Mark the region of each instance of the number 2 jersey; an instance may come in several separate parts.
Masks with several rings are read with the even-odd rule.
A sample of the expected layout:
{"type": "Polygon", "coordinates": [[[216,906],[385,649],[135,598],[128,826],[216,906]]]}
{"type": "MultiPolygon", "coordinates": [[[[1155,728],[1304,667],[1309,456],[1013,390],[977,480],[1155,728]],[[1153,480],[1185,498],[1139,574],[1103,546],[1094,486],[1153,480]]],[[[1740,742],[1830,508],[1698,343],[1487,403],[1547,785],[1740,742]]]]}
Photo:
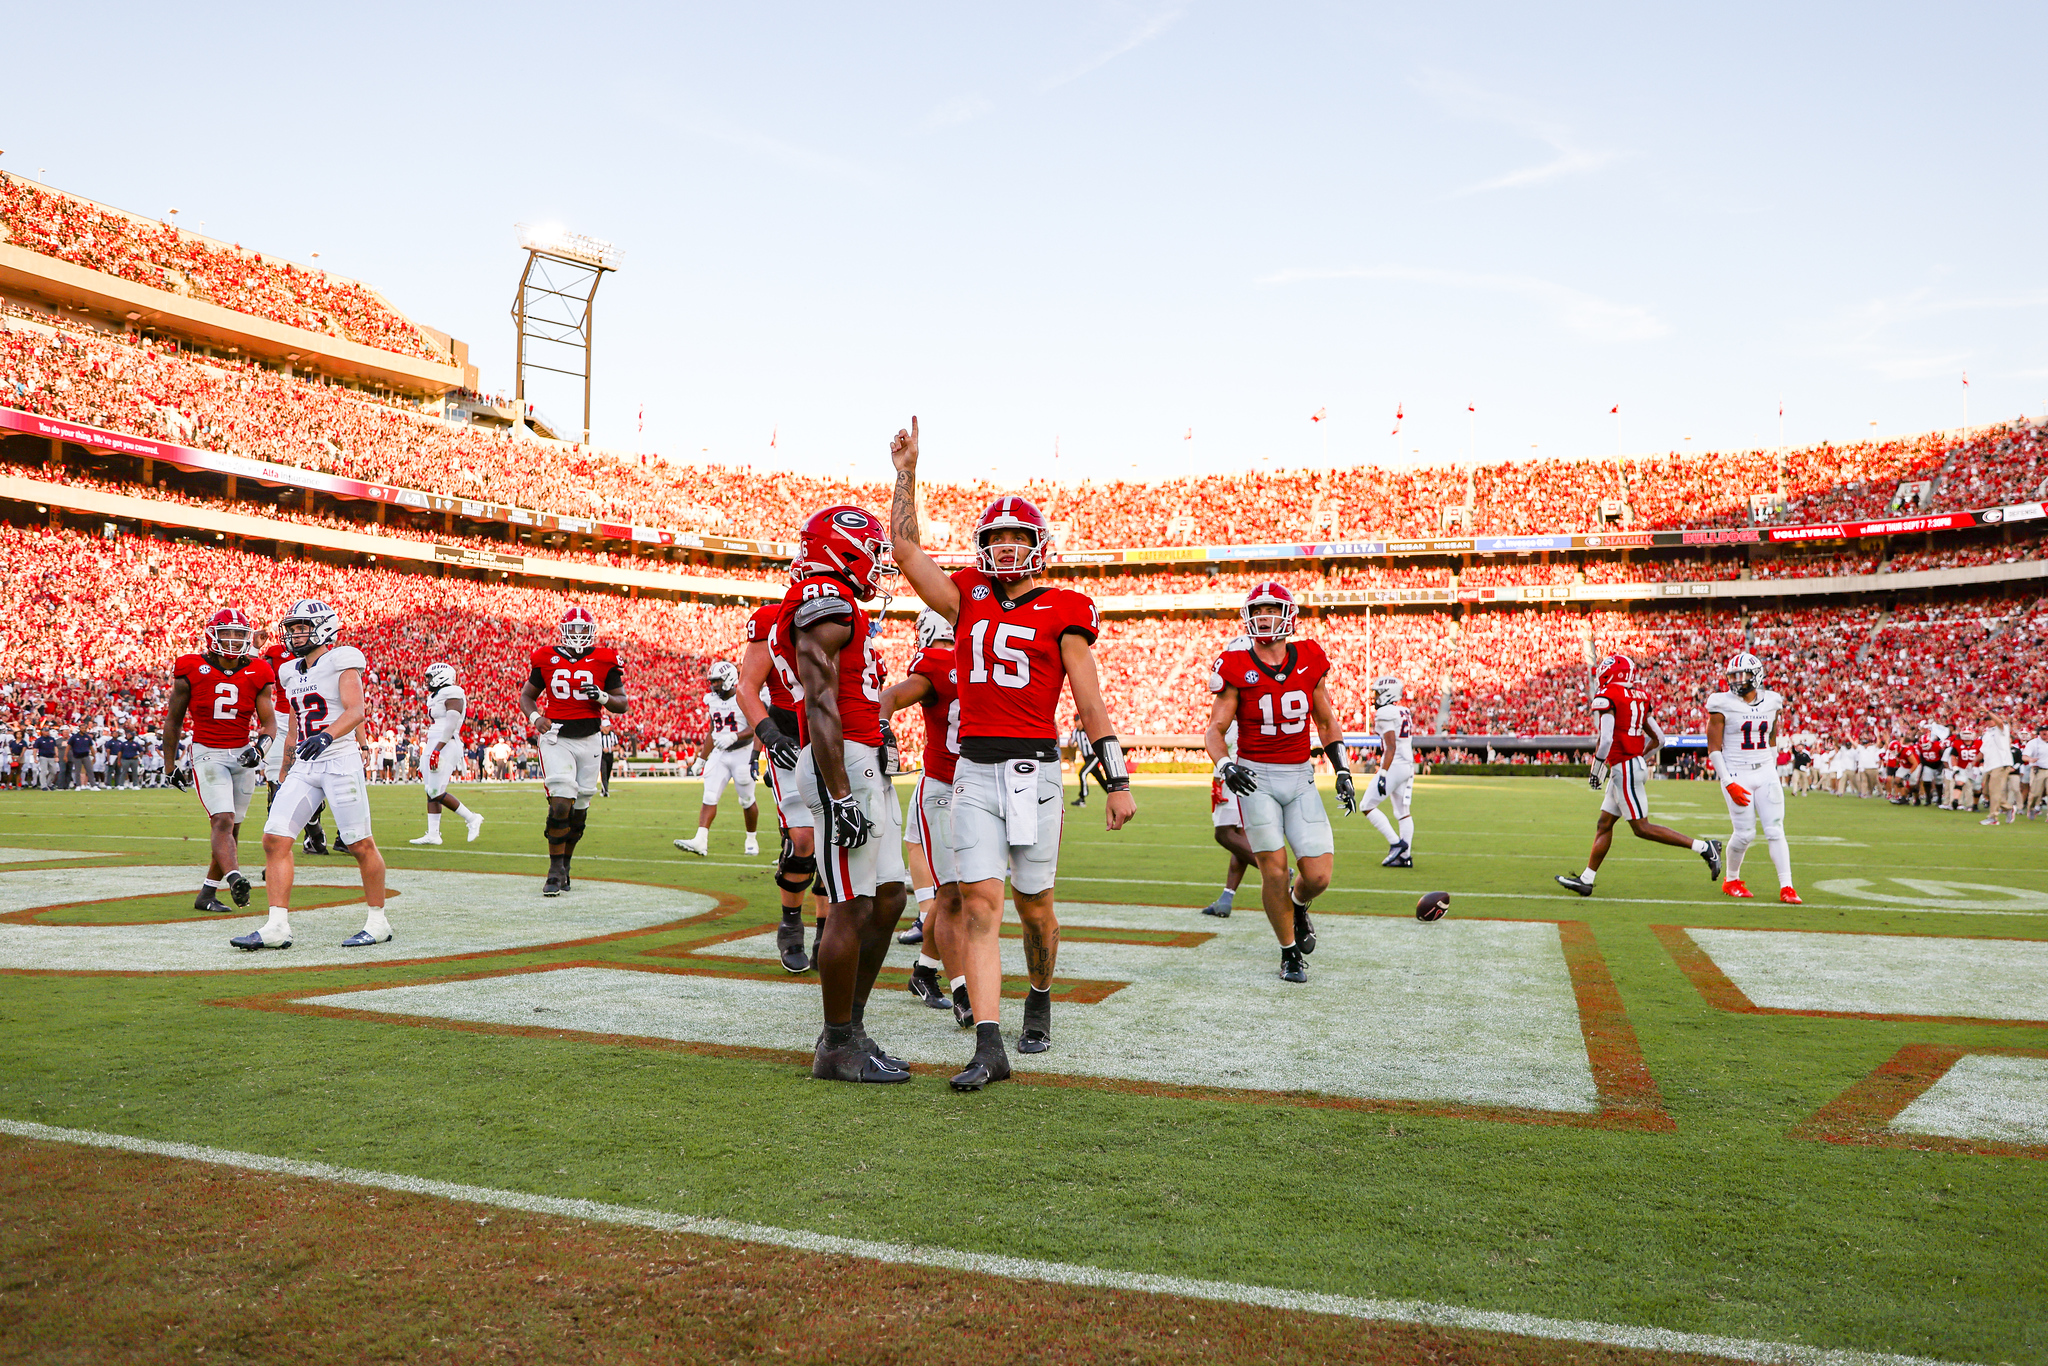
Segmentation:
{"type": "Polygon", "coordinates": [[[243,749],[250,743],[257,716],[257,699],[264,688],[277,681],[272,665],[262,658],[246,658],[233,671],[223,671],[198,653],[179,657],[174,664],[174,677],[187,680],[189,691],[188,714],[195,743],[217,749],[243,749]]]}
{"type": "MultiPolygon", "coordinates": [[[[837,705],[843,741],[879,748],[881,744],[879,705],[883,664],[872,637],[869,615],[855,602],[844,580],[824,575],[810,575],[790,585],[772,631],[771,647],[794,672],[799,633],[824,623],[836,621],[849,624],[851,634],[838,656],[837,705]]],[[[808,705],[797,707],[800,744],[809,744],[808,705]]]]}
{"type": "Polygon", "coordinates": [[[1754,773],[1759,770],[1776,771],[1777,753],[1772,731],[1785,701],[1780,693],[1761,689],[1753,703],[1731,692],[1716,692],[1707,699],[1706,709],[1709,714],[1720,714],[1724,719],[1722,750],[1724,764],[1730,772],[1754,773]]]}
{"type": "Polygon", "coordinates": [[[968,567],[951,575],[959,591],[955,653],[961,711],[959,755],[976,763],[999,763],[1023,758],[1058,759],[1058,736],[1055,715],[1066,673],[1060,645],[1065,635],[1073,631],[1092,646],[1100,632],[1100,616],[1092,599],[1081,593],[1049,585],[1033,588],[1013,599],[1004,599],[998,582],[978,569],[968,567]]]}
{"type": "Polygon", "coordinates": [[[565,739],[587,737],[599,733],[604,704],[578,695],[582,687],[596,685],[611,693],[623,690],[623,670],[615,649],[601,644],[578,656],[555,646],[541,646],[532,651],[529,683],[538,689],[538,707],[555,725],[555,733],[565,739]]]}
{"type": "Polygon", "coordinates": [[[1312,699],[1316,687],[1331,671],[1324,649],[1315,640],[1290,641],[1283,662],[1270,667],[1257,658],[1250,639],[1239,636],[1219,656],[1212,669],[1210,691],[1219,695],[1228,687],[1237,691],[1238,758],[1270,764],[1308,763],[1313,742],[1312,699]]]}
{"type": "MultiPolygon", "coordinates": [[[[368,666],[364,654],[353,646],[336,645],[328,647],[316,660],[288,659],[278,671],[278,683],[285,692],[296,726],[296,738],[300,741],[326,730],[330,720],[344,709],[339,686],[342,673],[348,669],[363,670],[368,666]]],[[[355,755],[359,748],[354,730],[334,740],[326,752],[328,756],[355,755]]]]}

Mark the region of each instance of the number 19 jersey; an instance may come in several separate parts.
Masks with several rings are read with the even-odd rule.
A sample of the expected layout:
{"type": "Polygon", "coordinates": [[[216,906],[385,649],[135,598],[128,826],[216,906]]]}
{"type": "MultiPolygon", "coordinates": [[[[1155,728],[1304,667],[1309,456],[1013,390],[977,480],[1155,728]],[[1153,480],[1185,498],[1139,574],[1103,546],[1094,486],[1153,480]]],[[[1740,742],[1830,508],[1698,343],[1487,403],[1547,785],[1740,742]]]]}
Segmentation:
{"type": "Polygon", "coordinates": [[[1065,634],[1075,632],[1092,645],[1101,631],[1099,613],[1089,596],[1067,589],[1049,586],[1032,589],[1014,599],[1005,599],[996,580],[970,567],[952,575],[960,595],[955,652],[961,710],[960,755],[975,762],[989,763],[1057,753],[1056,711],[1066,672],[1060,646],[1065,634]]]}
{"type": "Polygon", "coordinates": [[[1238,758],[1270,764],[1308,763],[1313,740],[1312,701],[1314,690],[1331,669],[1326,655],[1318,641],[1304,640],[1288,644],[1286,658],[1277,666],[1267,666],[1255,656],[1251,640],[1240,637],[1225,648],[1213,667],[1209,688],[1216,694],[1233,687],[1237,693],[1238,758]]]}

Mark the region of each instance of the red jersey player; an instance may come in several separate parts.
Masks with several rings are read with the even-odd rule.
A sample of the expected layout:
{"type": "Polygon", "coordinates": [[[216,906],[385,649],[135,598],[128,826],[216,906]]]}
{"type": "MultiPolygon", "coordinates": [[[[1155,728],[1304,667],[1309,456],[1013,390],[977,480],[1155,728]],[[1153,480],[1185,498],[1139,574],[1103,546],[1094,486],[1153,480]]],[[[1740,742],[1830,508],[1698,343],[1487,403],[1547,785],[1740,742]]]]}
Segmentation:
{"type": "Polygon", "coordinates": [[[891,459],[898,473],[892,504],[892,532],[899,561],[924,602],[954,623],[961,707],[960,755],[955,774],[952,815],[965,932],[949,927],[955,946],[965,943],[965,976],[978,1032],[975,1059],[950,1082],[958,1090],[977,1090],[1011,1072],[999,1025],[1001,970],[998,939],[1006,874],[1022,925],[1029,981],[1019,1050],[1032,1054],[1050,1048],[1051,986],[1059,943],[1054,891],[1063,807],[1055,712],[1063,683],[1070,685],[1078,717],[1102,763],[1107,829],[1119,830],[1135,813],[1123,750],[1108,720],[1092,650],[1101,624],[1089,597],[1042,581],[1051,549],[1050,526],[1036,507],[1021,497],[1001,497],[981,515],[974,533],[976,565],[947,576],[918,544],[915,473],[919,453],[917,421],[892,441],[891,459]]]}
{"type": "Polygon", "coordinates": [[[945,933],[957,920],[960,904],[959,874],[953,844],[952,799],[959,750],[961,714],[953,628],[940,613],[926,607],[915,623],[919,648],[904,679],[885,690],[881,705],[884,716],[913,705],[919,706],[925,727],[924,769],[911,803],[913,828],[909,840],[921,848],[930,870],[932,888],[919,888],[919,900],[929,901],[919,955],[908,988],[933,1008],[951,1007],[962,1028],[974,1022],[964,976],[949,988],[940,985],[940,970],[952,978],[959,951],[945,933]]]}
{"type": "Polygon", "coordinates": [[[801,685],[796,685],[793,664],[776,652],[776,627],[784,602],[778,598],[757,608],[748,618],[739,669],[738,705],[769,757],[769,773],[781,827],[781,844],[775,879],[781,898],[782,914],[776,937],[783,967],[793,974],[808,970],[814,956],[805,954],[801,912],[805,890],[817,888],[817,931],[821,937],[826,913],[822,883],[818,881],[812,818],[798,785],[801,685]]]}
{"type": "Polygon", "coordinates": [[[1246,634],[1226,647],[1213,666],[1209,687],[1215,696],[1204,739],[1218,779],[1238,795],[1247,838],[1261,872],[1264,909],[1281,946],[1281,979],[1306,983],[1304,955],[1314,952],[1316,937],[1307,907],[1328,886],[1333,868],[1334,837],[1316,785],[1309,730],[1312,719],[1316,741],[1335,769],[1338,795],[1347,815],[1356,812],[1356,796],[1346,762],[1342,737],[1326,685],[1331,666],[1320,644],[1311,640],[1290,643],[1299,611],[1290,591],[1275,581],[1253,587],[1240,611],[1246,634]],[[1288,848],[1292,848],[1298,873],[1289,892],[1288,848]],[[1230,755],[1228,733],[1234,724],[1238,733],[1238,756],[1230,755]]]}
{"type": "Polygon", "coordinates": [[[248,905],[251,884],[239,870],[237,842],[261,765],[275,735],[274,697],[275,671],[265,660],[254,657],[255,627],[240,609],[223,608],[215,612],[204,629],[202,653],[181,656],[174,662],[174,682],[164,725],[165,767],[175,785],[192,784],[211,827],[211,855],[208,872],[195,901],[196,910],[227,912],[216,896],[220,886],[228,886],[236,908],[248,905]],[[193,722],[193,743],[181,762],[178,747],[188,708],[193,722]]]}
{"type": "Polygon", "coordinates": [[[877,598],[881,576],[890,570],[888,534],[877,518],[858,507],[836,506],[812,514],[800,531],[798,565],[774,630],[788,640],[801,687],[799,783],[816,829],[827,834],[822,863],[830,910],[816,950],[825,1025],[814,1052],[814,1078],[881,1083],[908,1082],[909,1071],[870,1039],[863,1028],[864,1007],[903,909],[906,875],[902,860],[898,808],[882,755],[881,666],[865,604],[877,598]]]}
{"type": "Polygon", "coordinates": [[[1634,682],[1635,665],[1627,656],[1613,655],[1603,659],[1596,673],[1597,690],[1590,703],[1596,718],[1596,738],[1588,785],[1599,791],[1604,783],[1606,791],[1586,869],[1579,875],[1557,875],[1556,882],[1583,897],[1592,895],[1598,869],[1611,845],[1613,825],[1624,817],[1637,838],[1688,848],[1703,858],[1716,885],[1720,884],[1723,842],[1689,837],[1648,820],[1646,755],[1653,755],[1664,744],[1664,736],[1651,714],[1648,696],[1634,682]]]}
{"type": "Polygon", "coordinates": [[[600,731],[603,712],[625,715],[631,702],[624,688],[622,665],[614,648],[597,644],[597,620],[587,608],[572,605],[561,618],[557,644],[532,650],[529,675],[519,701],[538,738],[548,809],[546,829],[550,866],[541,894],[552,897],[570,889],[573,852],[584,833],[589,803],[598,789],[602,746],[600,731]]]}

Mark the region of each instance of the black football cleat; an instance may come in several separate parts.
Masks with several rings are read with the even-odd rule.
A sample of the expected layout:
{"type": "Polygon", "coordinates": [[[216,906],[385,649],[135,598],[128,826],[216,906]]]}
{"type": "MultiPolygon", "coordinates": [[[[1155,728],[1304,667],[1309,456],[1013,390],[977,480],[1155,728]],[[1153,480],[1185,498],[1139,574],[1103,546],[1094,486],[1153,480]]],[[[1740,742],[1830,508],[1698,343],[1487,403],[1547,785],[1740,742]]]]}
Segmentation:
{"type": "Polygon", "coordinates": [[[389,933],[380,938],[367,929],[359,931],[342,941],[341,947],[349,948],[374,946],[379,943],[390,941],[392,937],[389,933]]]}
{"type": "Polygon", "coordinates": [[[1723,854],[1724,846],[1722,841],[1710,839],[1706,843],[1708,848],[1700,855],[1708,868],[1711,880],[1718,885],[1721,880],[1724,863],[1723,854]]]}
{"type": "Polygon", "coordinates": [[[1029,1055],[1049,1051],[1052,1042],[1050,1032],[1052,998],[1049,992],[1031,988],[1027,992],[1023,1018],[1023,1028],[1019,1038],[1018,1051],[1029,1055]]]}
{"type": "Polygon", "coordinates": [[[935,970],[920,964],[914,965],[908,986],[909,992],[928,1007],[935,1009],[949,1009],[952,1003],[935,970]]]}
{"type": "Polygon", "coordinates": [[[979,1091],[992,1082],[1008,1079],[1012,1073],[1007,1053],[998,1042],[993,1049],[979,1049],[966,1069],[950,1078],[949,1084],[954,1091],[979,1091]]]}
{"type": "Polygon", "coordinates": [[[973,1028],[975,1021],[965,983],[953,989],[951,1003],[957,1026],[962,1029],[973,1028]]]}
{"type": "Polygon", "coordinates": [[[221,902],[209,892],[194,900],[194,910],[201,912],[226,914],[231,913],[233,908],[221,902]]]}
{"type": "Polygon", "coordinates": [[[925,939],[925,915],[921,911],[911,927],[897,936],[897,942],[902,945],[917,945],[923,943],[925,939]]]}
{"type": "Polygon", "coordinates": [[[251,897],[251,883],[240,871],[229,872],[225,880],[231,896],[236,907],[246,907],[251,897]]]}
{"type": "Polygon", "coordinates": [[[804,951],[804,930],[800,919],[795,921],[785,920],[779,924],[776,934],[776,942],[782,965],[790,974],[801,974],[811,968],[812,960],[804,951]]]}
{"type": "Polygon", "coordinates": [[[260,929],[244,935],[231,938],[230,945],[238,949],[251,952],[263,949],[287,949],[293,944],[289,938],[274,943],[265,940],[260,929]]]}
{"type": "Polygon", "coordinates": [[[1201,914],[1221,919],[1229,918],[1232,913],[1232,901],[1220,896],[1202,909],[1201,914]]]}
{"type": "Polygon", "coordinates": [[[814,1052],[812,1075],[815,1079],[884,1084],[909,1082],[911,1075],[907,1070],[892,1065],[864,1047],[860,1038],[843,1047],[828,1049],[821,1038],[814,1052]]]}
{"type": "Polygon", "coordinates": [[[1558,875],[1554,878],[1557,884],[1583,897],[1588,897],[1592,895],[1594,890],[1593,884],[1585,882],[1577,875],[1558,875]]]}
{"type": "Polygon", "coordinates": [[[1294,929],[1296,945],[1304,955],[1313,954],[1317,944],[1316,934],[1306,906],[1293,901],[1294,929]]]}
{"type": "Polygon", "coordinates": [[[305,854],[325,856],[330,852],[325,840],[323,832],[316,828],[309,828],[305,834],[302,847],[305,854]]]}
{"type": "Polygon", "coordinates": [[[1297,984],[1307,983],[1308,978],[1304,958],[1298,946],[1292,948],[1283,948],[1281,965],[1279,973],[1280,979],[1286,982],[1297,984]]]}
{"type": "Polygon", "coordinates": [[[863,1048],[873,1057],[890,1067],[908,1073],[907,1063],[902,1059],[888,1053],[867,1034],[863,1026],[855,1025],[856,1046],[863,1048]]]}
{"type": "Polygon", "coordinates": [[[566,882],[566,877],[559,870],[551,868],[544,883],[541,894],[545,897],[556,897],[560,895],[566,882]]]}
{"type": "Polygon", "coordinates": [[[1402,840],[1390,847],[1387,855],[1382,861],[1381,866],[1391,868],[1410,868],[1414,866],[1409,841],[1402,840]]]}

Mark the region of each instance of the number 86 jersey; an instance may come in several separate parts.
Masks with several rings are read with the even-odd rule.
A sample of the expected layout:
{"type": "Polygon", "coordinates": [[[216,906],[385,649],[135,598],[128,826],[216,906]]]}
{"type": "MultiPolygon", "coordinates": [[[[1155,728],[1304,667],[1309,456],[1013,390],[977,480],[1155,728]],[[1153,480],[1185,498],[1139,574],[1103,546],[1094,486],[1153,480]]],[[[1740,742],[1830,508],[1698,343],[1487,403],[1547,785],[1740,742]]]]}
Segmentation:
{"type": "Polygon", "coordinates": [[[1272,764],[1308,763],[1313,742],[1312,698],[1317,685],[1330,673],[1330,664],[1320,644],[1312,639],[1290,642],[1283,664],[1269,667],[1255,657],[1250,640],[1242,636],[1227,646],[1214,665],[1210,682],[1212,694],[1233,687],[1237,692],[1238,758],[1272,764]]]}

